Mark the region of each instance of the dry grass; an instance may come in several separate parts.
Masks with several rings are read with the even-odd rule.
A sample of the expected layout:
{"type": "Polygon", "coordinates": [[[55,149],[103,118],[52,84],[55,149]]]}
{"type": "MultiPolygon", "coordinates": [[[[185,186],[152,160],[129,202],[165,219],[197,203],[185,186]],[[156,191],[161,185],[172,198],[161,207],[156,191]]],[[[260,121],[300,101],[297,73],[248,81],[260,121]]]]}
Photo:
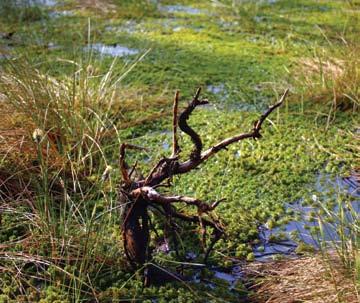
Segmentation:
{"type": "Polygon", "coordinates": [[[0,154],[2,162],[13,163],[22,170],[32,166],[33,161],[38,159],[38,146],[32,137],[34,130],[39,128],[45,134],[42,146],[42,153],[49,167],[56,170],[63,169],[67,162],[76,162],[77,167],[87,167],[88,174],[92,174],[93,170],[97,170],[96,163],[104,158],[104,149],[118,144],[118,130],[152,121],[168,113],[171,108],[171,102],[163,95],[152,97],[144,97],[150,92],[126,88],[120,85],[111,69],[103,75],[94,75],[89,71],[94,69],[80,66],[73,78],[77,80],[67,79],[59,81],[42,74],[37,70],[23,62],[18,62],[7,66],[6,70],[0,71],[0,143],[0,154]]]}
{"type": "Polygon", "coordinates": [[[77,8],[82,9],[89,9],[94,10],[98,12],[107,13],[116,10],[116,5],[113,4],[112,1],[108,0],[77,0],[76,2],[77,4],[77,8]]]}
{"type": "Polygon", "coordinates": [[[360,49],[358,45],[345,43],[340,51],[330,48],[330,50],[320,49],[315,51],[313,58],[303,58],[298,61],[298,74],[295,85],[303,90],[304,97],[315,102],[327,103],[331,105],[331,111],[333,114],[337,110],[350,110],[357,111],[360,107],[360,93],[359,89],[360,77],[360,61],[358,55],[360,49]]]}
{"type": "Polygon", "coordinates": [[[351,276],[342,270],[340,260],[333,255],[332,258],[332,268],[329,268],[328,264],[320,255],[304,257],[299,259],[291,259],[262,263],[252,263],[246,268],[248,276],[254,278],[257,282],[251,287],[253,291],[252,300],[259,303],[293,303],[297,302],[320,303],[358,303],[360,298],[351,276]]]}
{"type": "Polygon", "coordinates": [[[328,58],[328,59],[324,61],[320,61],[313,58],[304,58],[299,61],[304,69],[304,72],[316,73],[317,74],[322,72],[327,77],[331,77],[338,78],[343,76],[345,71],[344,70],[344,63],[346,63],[342,60],[337,59],[333,58],[334,59],[328,58]]]}

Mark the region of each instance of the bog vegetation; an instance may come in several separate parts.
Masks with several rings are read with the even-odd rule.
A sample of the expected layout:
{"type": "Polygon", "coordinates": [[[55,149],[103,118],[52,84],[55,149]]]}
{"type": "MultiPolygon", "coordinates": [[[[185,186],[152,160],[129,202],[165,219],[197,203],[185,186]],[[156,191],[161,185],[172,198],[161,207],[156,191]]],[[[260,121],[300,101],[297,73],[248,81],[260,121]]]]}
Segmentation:
{"type": "MultiPolygon", "coordinates": [[[[329,302],[357,302],[360,279],[359,238],[359,141],[360,117],[359,17],[360,3],[356,1],[290,0],[266,1],[159,1],[81,0],[51,1],[1,0],[0,5],[0,217],[0,302],[252,302],[287,302],[279,288],[294,283],[293,300],[316,302],[319,295],[329,294],[329,302]],[[172,190],[153,181],[158,197],[176,196],[186,207],[168,208],[151,203],[149,212],[138,221],[140,228],[146,223],[153,232],[146,234],[146,257],[133,268],[129,262],[129,246],[125,239],[129,201],[122,200],[123,195],[162,173],[171,181],[172,190]],[[290,87],[287,99],[264,120],[261,140],[242,140],[215,154],[201,166],[202,148],[195,144],[200,137],[205,151],[224,139],[255,130],[254,121],[290,87]],[[186,124],[176,131],[171,119],[174,93],[179,89],[182,93],[176,104],[186,124]],[[202,86],[202,94],[210,103],[191,111],[194,89],[202,86]],[[298,269],[307,265],[314,271],[318,267],[324,282],[317,284],[298,269]],[[174,173],[185,159],[196,162],[197,169],[181,176],[174,173]],[[144,276],[149,268],[168,283],[151,283],[144,288],[144,276]],[[310,259],[303,260],[272,262],[288,254],[295,257],[311,254],[310,259]],[[288,244],[292,249],[284,251],[268,251],[274,243],[288,244]],[[259,276],[275,272],[274,268],[280,272],[274,279],[259,280],[259,276]],[[218,201],[210,211],[203,211],[203,207],[212,205],[202,201],[218,201]],[[258,260],[265,257],[269,261],[259,267],[258,260]],[[298,285],[290,277],[292,272],[298,275],[298,285]],[[315,288],[302,291],[313,282],[315,288]],[[221,229],[221,237],[211,232],[221,229]],[[290,228],[295,221],[301,228],[290,228]],[[316,285],[321,285],[321,292],[317,292],[316,285]],[[240,265],[241,274],[235,274],[240,265]]],[[[152,191],[144,193],[150,198],[152,191]]]]}

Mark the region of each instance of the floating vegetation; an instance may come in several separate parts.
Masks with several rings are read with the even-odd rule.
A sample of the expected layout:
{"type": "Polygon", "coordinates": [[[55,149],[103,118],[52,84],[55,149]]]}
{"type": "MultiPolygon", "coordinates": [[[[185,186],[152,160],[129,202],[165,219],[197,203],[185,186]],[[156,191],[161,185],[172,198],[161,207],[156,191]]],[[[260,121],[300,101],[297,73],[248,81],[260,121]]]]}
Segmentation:
{"type": "MultiPolygon", "coordinates": [[[[294,300],[288,293],[299,285],[299,301],[308,300],[308,287],[317,290],[317,277],[323,274],[329,286],[332,282],[322,266],[317,273],[307,270],[315,277],[298,284],[302,259],[298,257],[319,249],[324,257],[329,249],[338,251],[348,286],[360,276],[354,265],[358,263],[359,199],[358,155],[359,119],[358,8],[354,1],[272,0],[173,1],[135,0],[22,1],[0,0],[0,100],[3,119],[0,124],[1,157],[0,184],[0,236],[1,248],[0,301],[17,302],[100,302],[137,300],[143,302],[252,302],[246,287],[252,286],[251,277],[244,275],[249,264],[269,266],[256,277],[256,284],[268,280],[268,273],[281,273],[268,288],[284,295],[275,285],[285,287],[287,299],[294,300]],[[147,150],[128,150],[127,159],[133,166],[123,166],[136,182],[143,179],[159,158],[171,162],[172,133],[168,119],[173,94],[179,87],[183,90],[179,105],[181,111],[187,106],[194,84],[202,86],[204,95],[213,105],[203,105],[190,116],[189,123],[203,140],[204,148],[235,134],[251,131],[257,116],[278,98],[277,93],[290,86],[292,94],[284,106],[265,121],[262,140],[248,140],[229,146],[228,152],[221,152],[189,174],[182,174],[156,186],[156,193],[167,196],[170,186],[179,194],[212,203],[226,197],[217,207],[212,219],[221,219],[227,233],[214,246],[207,265],[203,264],[204,250],[212,241],[212,228],[208,227],[204,241],[197,206],[171,205],[170,209],[197,220],[192,225],[164,215],[162,204],[152,203],[148,215],[138,221],[139,228],[148,222],[151,233],[149,248],[150,262],[159,266],[157,283],[166,281],[170,283],[145,288],[139,274],[134,275],[126,262],[121,216],[126,210],[116,199],[119,188],[119,147],[124,141],[147,150]],[[135,60],[144,48],[152,48],[143,60],[135,60]],[[283,273],[296,266],[291,277],[283,273]],[[22,58],[27,58],[31,63],[22,66],[22,58]],[[163,273],[165,269],[174,274],[173,278],[163,273]],[[286,257],[286,263],[271,262],[286,257]]],[[[183,149],[178,162],[193,157],[191,139],[178,129],[179,143],[183,149]]],[[[177,169],[174,163],[168,167],[158,164],[170,173],[177,169]]],[[[303,264],[312,268],[319,264],[318,259],[303,264]]],[[[322,292],[323,297],[334,296],[336,292],[322,292]]]]}

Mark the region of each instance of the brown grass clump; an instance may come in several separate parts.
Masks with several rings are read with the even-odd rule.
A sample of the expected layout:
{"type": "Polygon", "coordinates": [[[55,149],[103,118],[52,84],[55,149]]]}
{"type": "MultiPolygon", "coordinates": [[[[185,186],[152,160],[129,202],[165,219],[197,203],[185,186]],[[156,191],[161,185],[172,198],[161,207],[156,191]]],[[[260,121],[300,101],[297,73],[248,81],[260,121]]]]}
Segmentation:
{"type": "Polygon", "coordinates": [[[254,278],[255,282],[251,288],[253,291],[251,298],[254,302],[261,303],[293,303],[297,302],[320,303],[356,303],[360,300],[356,283],[350,275],[342,269],[339,258],[332,255],[331,266],[319,255],[315,256],[309,256],[298,259],[289,259],[263,263],[259,262],[248,265],[247,270],[248,276],[254,278]]]}
{"type": "Polygon", "coordinates": [[[77,8],[84,9],[88,9],[95,10],[98,12],[106,13],[110,11],[114,11],[116,8],[116,6],[109,0],[77,0],[77,8]]]}
{"type": "Polygon", "coordinates": [[[300,62],[305,70],[310,72],[313,73],[323,73],[328,77],[342,77],[344,74],[344,64],[345,64],[344,60],[334,59],[336,58],[329,58],[324,61],[320,61],[315,59],[316,58],[304,58],[300,60],[300,62]]]}
{"type": "Polygon", "coordinates": [[[350,110],[357,111],[360,107],[360,61],[358,56],[360,49],[358,45],[354,44],[346,43],[340,51],[330,48],[330,51],[322,49],[317,51],[313,57],[300,59],[298,63],[298,76],[296,82],[296,86],[303,89],[303,93],[306,99],[322,103],[327,103],[331,104],[332,112],[339,110],[350,110]]]}

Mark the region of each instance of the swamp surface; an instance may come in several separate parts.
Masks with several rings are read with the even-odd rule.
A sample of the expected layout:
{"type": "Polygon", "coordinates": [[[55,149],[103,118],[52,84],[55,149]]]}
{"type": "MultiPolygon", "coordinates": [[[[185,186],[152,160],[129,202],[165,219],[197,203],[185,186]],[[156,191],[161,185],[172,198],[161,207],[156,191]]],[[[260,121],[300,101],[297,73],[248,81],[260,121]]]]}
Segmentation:
{"type": "MultiPolygon", "coordinates": [[[[291,0],[264,1],[190,0],[175,1],[85,0],[52,0],[48,1],[16,1],[0,7],[0,74],[7,64],[16,67],[16,61],[26,60],[44,75],[57,81],[77,80],[85,72],[90,85],[105,85],[104,77],[110,69],[116,88],[107,117],[117,128],[102,150],[102,167],[85,177],[87,181],[96,183],[99,193],[71,210],[78,222],[70,227],[71,216],[54,229],[54,236],[47,239],[27,237],[38,227],[25,228],[15,211],[3,204],[0,234],[1,259],[11,259],[10,265],[0,264],[0,302],[250,302],[241,267],[247,262],[262,261],[297,256],[317,250],[323,240],[318,219],[326,208],[337,214],[350,204],[357,214],[345,209],[345,215],[358,222],[360,195],[356,172],[360,167],[359,134],[360,127],[359,92],[344,93],[338,102],[332,83],[347,74],[347,49],[360,43],[360,5],[357,1],[291,0]],[[118,142],[125,142],[146,147],[146,151],[128,153],[129,163],[138,162],[138,168],[145,174],[163,156],[171,155],[171,106],[175,90],[180,90],[180,107],[184,108],[199,86],[211,104],[196,109],[188,122],[198,131],[207,147],[225,138],[249,130],[262,111],[276,101],[286,88],[290,88],[290,94],[283,107],[273,114],[264,126],[261,140],[248,140],[233,145],[190,174],[174,177],[172,192],[210,202],[226,198],[215,210],[226,226],[226,236],[217,243],[207,266],[202,264],[203,251],[199,243],[199,231],[192,225],[181,226],[178,232],[180,255],[176,255],[171,240],[161,233],[153,236],[155,255],[151,262],[175,272],[180,268],[188,280],[143,288],[140,276],[126,270],[121,242],[119,215],[116,206],[116,186],[120,181],[118,166],[118,142]],[[107,164],[114,168],[109,179],[101,183],[100,179],[107,164]],[[72,249],[64,254],[60,242],[66,238],[72,249]],[[56,243],[51,247],[58,253],[51,253],[46,248],[48,241],[56,243]],[[77,249],[84,237],[88,250],[77,249]],[[24,273],[14,278],[14,268],[24,273]]],[[[326,241],[337,241],[337,223],[329,220],[326,241]]],[[[180,142],[185,154],[191,151],[190,139],[180,133],[180,142]]],[[[2,167],[9,165],[7,150],[3,155],[2,167]]],[[[1,125],[1,135],[7,130],[7,125],[1,125]]],[[[153,221],[159,231],[163,223],[153,221]]],[[[22,125],[15,116],[12,123],[22,125]]],[[[352,63],[358,72],[359,62],[352,63]]],[[[46,223],[42,228],[52,230],[46,223]]],[[[71,201],[76,205],[76,198],[71,197],[71,201]]]]}

